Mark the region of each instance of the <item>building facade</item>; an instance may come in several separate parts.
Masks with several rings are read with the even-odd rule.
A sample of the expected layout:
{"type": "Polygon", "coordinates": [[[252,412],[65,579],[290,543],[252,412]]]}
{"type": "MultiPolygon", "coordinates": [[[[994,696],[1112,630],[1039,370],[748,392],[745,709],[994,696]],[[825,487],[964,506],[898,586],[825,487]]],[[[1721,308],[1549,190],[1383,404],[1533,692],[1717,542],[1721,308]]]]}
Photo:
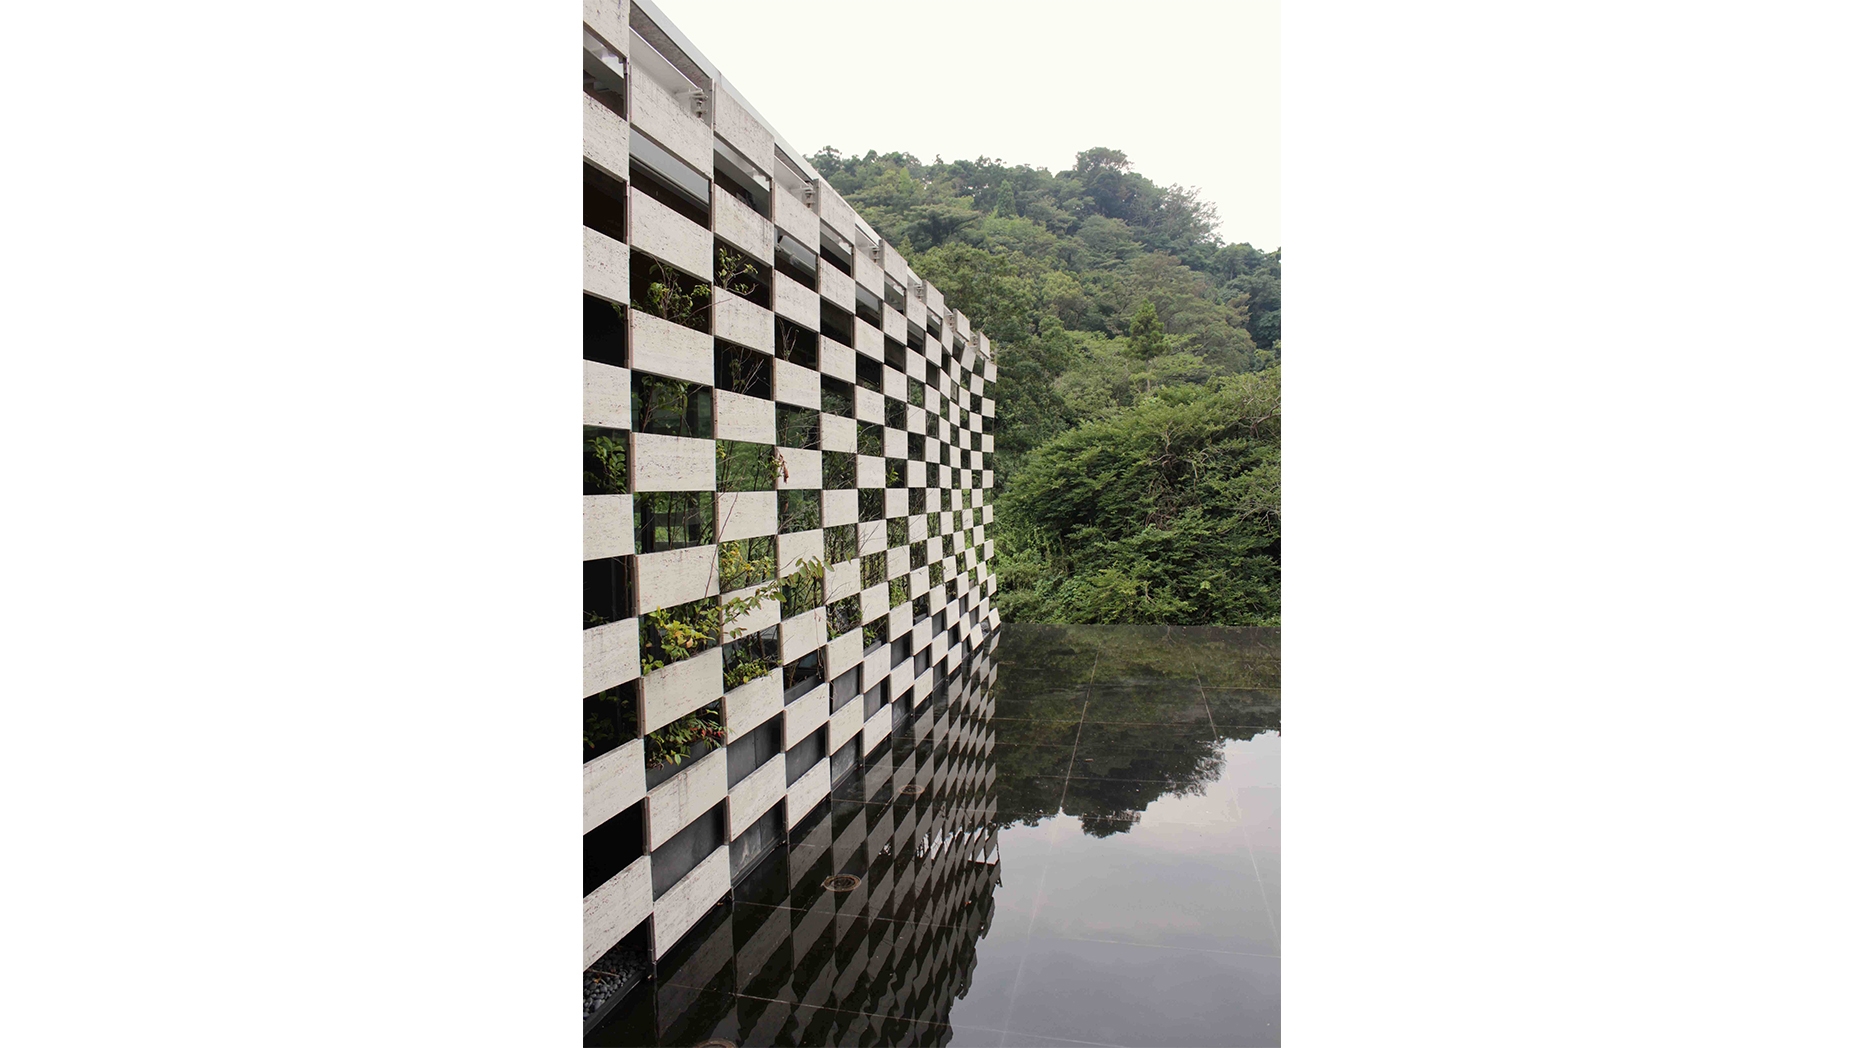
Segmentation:
{"type": "Polygon", "coordinates": [[[848,779],[994,631],[991,524],[996,368],[988,341],[768,125],[654,6],[627,0],[584,0],[584,967],[628,941],[661,958],[793,829],[820,816],[832,786],[848,779]]]}

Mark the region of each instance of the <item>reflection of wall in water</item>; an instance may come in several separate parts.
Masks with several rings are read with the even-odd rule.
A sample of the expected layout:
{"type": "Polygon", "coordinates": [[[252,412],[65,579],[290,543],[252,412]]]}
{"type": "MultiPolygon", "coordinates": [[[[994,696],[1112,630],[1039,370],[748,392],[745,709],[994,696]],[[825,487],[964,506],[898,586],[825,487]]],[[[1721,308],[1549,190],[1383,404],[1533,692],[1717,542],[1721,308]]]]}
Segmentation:
{"type": "Polygon", "coordinates": [[[727,1033],[740,1044],[770,1043],[796,1010],[790,1002],[833,1006],[839,1013],[805,1012],[804,1028],[812,1021],[837,1023],[835,1039],[843,1043],[907,1043],[921,1031],[901,1021],[945,1022],[955,1000],[969,992],[978,941],[989,930],[998,875],[992,787],[994,737],[983,700],[995,668],[987,657],[994,637],[952,682],[836,790],[836,801],[825,815],[792,831],[790,841],[733,887],[735,903],[702,920],[692,939],[663,960],[653,992],[656,1029],[664,1044],[727,1033]],[[837,873],[855,874],[862,884],[844,895],[825,891],[821,882],[837,873]],[[918,796],[902,796],[901,788],[917,785],[918,796]]]}

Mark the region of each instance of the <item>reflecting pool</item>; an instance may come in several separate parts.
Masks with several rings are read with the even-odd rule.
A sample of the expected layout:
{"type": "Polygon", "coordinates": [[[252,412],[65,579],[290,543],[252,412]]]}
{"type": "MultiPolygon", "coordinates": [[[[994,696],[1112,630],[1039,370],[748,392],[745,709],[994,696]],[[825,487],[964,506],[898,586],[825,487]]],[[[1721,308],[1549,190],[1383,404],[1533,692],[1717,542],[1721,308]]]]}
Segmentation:
{"type": "Polygon", "coordinates": [[[1008,625],[835,788],[827,805],[739,883],[586,1038],[591,1045],[1251,1046],[1280,1044],[1279,855],[1280,713],[1278,629],[1008,625]]]}

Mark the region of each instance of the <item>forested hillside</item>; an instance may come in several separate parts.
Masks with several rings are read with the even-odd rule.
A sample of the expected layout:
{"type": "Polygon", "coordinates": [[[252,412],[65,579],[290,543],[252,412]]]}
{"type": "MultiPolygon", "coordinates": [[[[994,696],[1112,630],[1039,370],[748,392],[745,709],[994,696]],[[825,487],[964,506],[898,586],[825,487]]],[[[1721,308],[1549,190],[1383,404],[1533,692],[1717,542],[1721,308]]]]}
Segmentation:
{"type": "Polygon", "coordinates": [[[1221,242],[1211,207],[1180,186],[1162,187],[1136,172],[1119,150],[1095,148],[1077,155],[1075,167],[1058,172],[986,160],[924,163],[905,153],[844,156],[829,148],[811,158],[820,173],[992,340],[999,371],[995,466],[999,605],[1005,621],[1267,624],[1279,622],[1279,474],[1280,252],[1221,242]]]}

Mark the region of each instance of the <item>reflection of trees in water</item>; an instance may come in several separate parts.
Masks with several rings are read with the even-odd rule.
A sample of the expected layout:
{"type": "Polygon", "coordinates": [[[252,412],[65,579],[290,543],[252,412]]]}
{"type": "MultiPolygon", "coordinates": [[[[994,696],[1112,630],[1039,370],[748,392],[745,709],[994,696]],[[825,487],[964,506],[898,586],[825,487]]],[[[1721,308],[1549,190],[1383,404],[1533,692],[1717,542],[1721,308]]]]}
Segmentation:
{"type": "Polygon", "coordinates": [[[1200,795],[1224,773],[1224,744],[1279,730],[1279,631],[1137,626],[1018,626],[1005,627],[994,689],[998,812],[1003,825],[1034,825],[1059,811],[1082,819],[1085,832],[1101,838],[1132,829],[1152,802],[1166,796],[1200,795]],[[1204,688],[1254,689],[1252,700],[1264,705],[1260,726],[1212,726],[1204,688]]]}

